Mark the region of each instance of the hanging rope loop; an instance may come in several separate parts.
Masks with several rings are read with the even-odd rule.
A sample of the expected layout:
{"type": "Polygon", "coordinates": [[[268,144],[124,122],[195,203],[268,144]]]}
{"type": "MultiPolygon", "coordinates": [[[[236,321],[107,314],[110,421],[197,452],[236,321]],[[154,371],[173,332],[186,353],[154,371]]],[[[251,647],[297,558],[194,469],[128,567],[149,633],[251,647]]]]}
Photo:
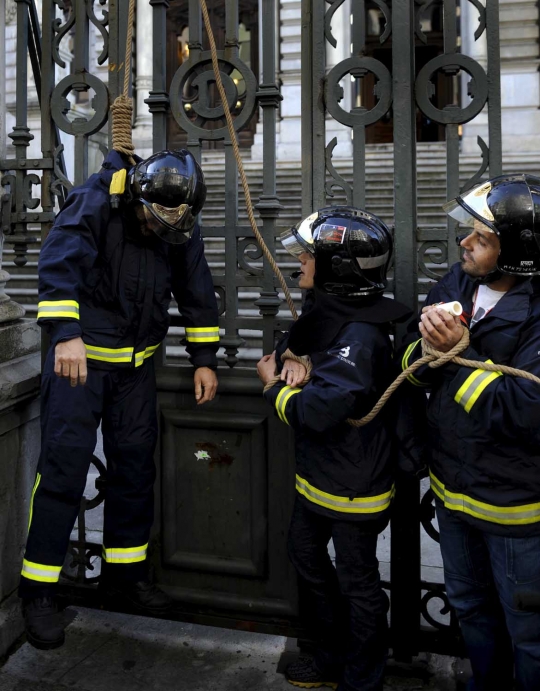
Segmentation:
{"type": "Polygon", "coordinates": [[[130,163],[134,166],[135,162],[133,157],[135,152],[132,137],[133,100],[129,96],[129,84],[131,76],[131,61],[134,19],[135,13],[135,0],[129,0],[129,5],[127,23],[127,28],[126,47],[124,65],[124,74],[123,91],[121,95],[117,97],[111,106],[112,130],[112,148],[128,157],[130,163]]]}

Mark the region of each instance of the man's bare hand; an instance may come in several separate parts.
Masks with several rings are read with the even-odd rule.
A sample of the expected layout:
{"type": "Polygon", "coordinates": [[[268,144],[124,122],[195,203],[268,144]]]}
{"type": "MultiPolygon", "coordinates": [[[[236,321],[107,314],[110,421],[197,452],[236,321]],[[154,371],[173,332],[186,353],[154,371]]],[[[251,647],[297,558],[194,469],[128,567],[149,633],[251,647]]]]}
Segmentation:
{"type": "Polygon", "coordinates": [[[213,370],[207,367],[200,367],[195,370],[194,377],[194,388],[197,405],[203,404],[214,399],[218,384],[217,375],[213,370]]]}
{"type": "Polygon", "coordinates": [[[455,317],[444,310],[431,306],[431,308],[424,308],[419,325],[420,332],[427,343],[436,349],[442,352],[447,352],[459,342],[463,334],[464,327],[459,318],[455,317]]]}
{"type": "Polygon", "coordinates": [[[54,371],[57,376],[62,377],[69,378],[72,387],[76,387],[79,382],[83,386],[87,380],[87,365],[86,348],[82,339],[80,337],[67,341],[58,343],[55,348],[55,364],[54,371]]]}
{"type": "Polygon", "coordinates": [[[273,379],[276,374],[276,369],[275,350],[272,354],[263,356],[260,360],[257,365],[257,369],[258,375],[260,379],[265,385],[273,379]]]}
{"type": "Polygon", "coordinates": [[[283,364],[283,368],[281,372],[280,379],[291,387],[296,387],[304,381],[307,371],[305,366],[301,363],[291,359],[286,359],[283,364]]]}

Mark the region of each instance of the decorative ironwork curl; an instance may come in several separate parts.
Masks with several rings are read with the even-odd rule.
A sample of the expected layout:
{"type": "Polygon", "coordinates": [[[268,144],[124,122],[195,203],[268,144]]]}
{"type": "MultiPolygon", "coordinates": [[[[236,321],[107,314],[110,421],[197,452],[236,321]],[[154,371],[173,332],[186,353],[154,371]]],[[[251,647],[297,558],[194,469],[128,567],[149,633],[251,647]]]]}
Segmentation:
{"type": "Polygon", "coordinates": [[[348,182],[338,173],[334,166],[332,161],[333,151],[337,143],[337,137],[334,137],[326,147],[325,152],[326,169],[332,177],[334,181],[327,181],[325,185],[326,194],[331,197],[334,197],[333,187],[338,187],[343,190],[346,196],[347,204],[352,204],[353,194],[352,188],[348,182]]]}
{"type": "Polygon", "coordinates": [[[383,44],[388,39],[392,32],[392,25],[391,10],[387,3],[382,0],[371,0],[373,4],[374,4],[382,11],[385,22],[384,29],[379,39],[380,43],[383,44]]]}
{"type": "MultiPolygon", "coordinates": [[[[224,117],[223,103],[217,106],[210,106],[210,85],[216,82],[211,63],[211,55],[209,51],[200,52],[199,59],[195,60],[191,58],[184,62],[175,74],[171,83],[170,94],[171,111],[177,123],[195,139],[208,140],[219,140],[228,138],[227,126],[207,130],[204,126],[206,122],[219,120],[224,117]],[[198,93],[197,99],[189,98],[191,110],[197,117],[194,121],[184,110],[184,91],[187,87],[196,89],[198,93]]],[[[256,77],[249,67],[236,56],[226,57],[223,51],[218,51],[220,69],[229,107],[233,109],[237,102],[242,103],[242,108],[233,121],[237,132],[247,125],[256,109],[258,96],[256,77]],[[245,82],[245,91],[240,99],[236,83],[228,76],[237,69],[245,82]]]]}
{"type": "Polygon", "coordinates": [[[57,84],[51,96],[51,114],[58,127],[65,132],[72,135],[89,135],[98,131],[107,122],[109,107],[109,93],[105,84],[97,77],[87,72],[68,75],[57,84]],[[83,84],[87,89],[93,89],[95,93],[92,103],[95,113],[89,120],[78,118],[72,122],[66,117],[71,107],[66,95],[76,86],[80,88],[83,84]]]}
{"type": "Polygon", "coordinates": [[[422,498],[420,506],[420,516],[421,524],[425,531],[432,539],[438,543],[440,542],[440,537],[439,533],[433,524],[433,522],[436,516],[434,501],[434,495],[431,489],[428,489],[422,498]]]}
{"type": "Polygon", "coordinates": [[[421,597],[421,614],[428,623],[436,629],[448,631],[454,629],[455,625],[452,619],[452,616],[449,624],[436,620],[429,611],[428,607],[431,601],[437,599],[441,600],[442,604],[439,614],[444,616],[453,613],[446,593],[442,584],[429,584],[429,588],[425,594],[421,597]]]}
{"type": "Polygon", "coordinates": [[[487,169],[489,164],[489,149],[482,137],[478,136],[477,138],[477,142],[481,150],[482,161],[478,170],[461,188],[461,193],[466,191],[478,183],[483,175],[487,169]]]}
{"type": "Polygon", "coordinates": [[[23,181],[23,204],[25,208],[29,209],[33,209],[37,208],[40,204],[40,198],[32,198],[32,186],[36,186],[42,184],[39,176],[35,174],[27,174],[23,181]]]}
{"type": "Polygon", "coordinates": [[[325,101],[328,112],[339,122],[350,127],[370,125],[378,120],[388,112],[392,102],[391,74],[383,63],[373,58],[365,57],[351,57],[340,62],[330,71],[325,82],[325,101]],[[379,80],[375,87],[375,93],[379,100],[371,110],[363,108],[355,108],[349,112],[345,111],[339,104],[343,97],[343,89],[339,83],[348,73],[358,78],[363,76],[368,72],[372,72],[379,80]]]}
{"type": "MultiPolygon", "coordinates": [[[[66,21],[62,26],[62,19],[58,18],[53,20],[52,25],[53,31],[55,35],[52,44],[52,56],[56,64],[62,68],[66,68],[66,63],[60,56],[60,44],[63,39],[73,27],[76,21],[76,15],[74,7],[70,4],[69,9],[69,14],[66,21]]],[[[62,10],[67,9],[66,3],[62,0],[54,0],[56,5],[62,10]]]]}
{"type": "Polygon", "coordinates": [[[225,313],[226,307],[226,294],[225,287],[218,285],[214,285],[214,289],[215,291],[218,304],[218,315],[222,317],[225,313]]]}
{"type": "Polygon", "coordinates": [[[421,18],[424,13],[430,6],[435,4],[439,5],[443,4],[443,0],[415,0],[415,4],[418,6],[415,12],[415,34],[424,44],[428,44],[428,39],[426,35],[423,31],[421,27],[421,18]]]}
{"type": "Polygon", "coordinates": [[[61,163],[61,156],[64,150],[64,145],[60,144],[55,150],[53,154],[53,163],[54,179],[50,187],[50,193],[62,200],[65,195],[61,192],[63,187],[66,192],[66,196],[73,186],[69,179],[64,175],[61,163]]]}
{"type": "Polygon", "coordinates": [[[345,0],[326,0],[327,3],[332,5],[325,14],[324,27],[324,32],[326,40],[335,48],[337,47],[337,41],[332,32],[331,22],[337,10],[344,4],[345,0]]]}
{"type": "Polygon", "coordinates": [[[479,39],[486,29],[486,10],[484,6],[477,0],[468,0],[478,11],[479,15],[479,25],[475,32],[474,36],[475,40],[479,39]]]}
{"type": "MultiPolygon", "coordinates": [[[[97,59],[98,64],[101,65],[105,62],[108,57],[109,51],[109,35],[106,29],[109,23],[109,13],[106,9],[102,10],[103,14],[103,18],[101,20],[97,18],[93,8],[94,0],[88,0],[87,5],[87,15],[89,20],[96,28],[100,33],[104,42],[103,50],[97,59]]],[[[107,3],[107,0],[99,0],[99,4],[103,6],[107,3]]]]}
{"type": "Polygon", "coordinates": [[[256,276],[260,276],[264,274],[264,271],[262,267],[256,267],[248,263],[247,259],[253,261],[257,261],[262,259],[263,254],[261,249],[254,238],[244,238],[238,240],[237,260],[240,268],[250,275],[256,276]],[[253,249],[247,249],[251,247],[253,249]]]}
{"type": "Polygon", "coordinates": [[[446,263],[448,259],[448,252],[446,243],[442,241],[426,241],[418,248],[418,264],[420,269],[426,277],[434,279],[438,281],[440,279],[440,275],[439,275],[427,267],[426,262],[427,261],[426,254],[428,250],[435,249],[440,252],[439,256],[431,254],[429,256],[429,262],[439,265],[446,263]]]}
{"type": "Polygon", "coordinates": [[[425,115],[434,121],[441,124],[463,124],[468,122],[478,115],[486,104],[488,96],[488,85],[487,76],[480,64],[468,56],[457,53],[440,55],[428,62],[421,70],[417,77],[415,86],[416,98],[419,107],[425,115]],[[437,71],[450,67],[454,67],[462,69],[471,75],[472,79],[469,83],[469,94],[472,98],[471,104],[464,108],[453,105],[440,109],[433,105],[430,99],[435,93],[431,78],[437,71]]]}

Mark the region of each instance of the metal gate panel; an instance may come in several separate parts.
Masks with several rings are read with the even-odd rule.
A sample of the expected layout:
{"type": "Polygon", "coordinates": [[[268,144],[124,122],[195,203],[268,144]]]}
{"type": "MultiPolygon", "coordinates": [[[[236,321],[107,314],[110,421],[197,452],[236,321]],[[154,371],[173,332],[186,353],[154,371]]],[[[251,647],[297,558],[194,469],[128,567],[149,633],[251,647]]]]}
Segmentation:
{"type": "MultiPolygon", "coordinates": [[[[152,113],[154,150],[167,147],[166,124],[169,109],[188,135],[188,146],[200,160],[203,141],[223,136],[225,191],[223,225],[202,225],[204,237],[223,240],[227,268],[215,276],[225,368],[220,368],[220,387],[216,401],[200,410],[194,405],[191,369],[161,364],[157,374],[160,408],[159,468],[152,559],[159,582],[168,587],[178,600],[177,618],[291,633],[296,630],[298,608],[295,577],[286,555],[286,532],[294,495],[293,437],[263,401],[255,371],[239,366],[244,330],[260,332],[264,353],[272,351],[277,333],[291,325],[270,268],[256,250],[250,228],[239,224],[238,172],[226,131],[204,126],[222,116],[222,105],[210,101],[212,76],[203,34],[198,0],[189,0],[189,60],[180,69],[167,92],[165,48],[167,0],[149,0],[153,10],[153,89],[147,102],[152,113]],[[188,117],[182,91],[188,80],[197,80],[198,96],[188,117]],[[254,291],[255,316],[240,313],[240,291],[254,291]]],[[[394,139],[393,191],[396,256],[390,289],[411,306],[458,256],[452,219],[437,227],[418,226],[416,118],[420,111],[446,131],[446,195],[451,198],[485,176],[501,173],[499,1],[455,0],[302,0],[302,201],[304,214],[327,203],[338,188],[347,203],[366,205],[366,130],[392,110],[394,139]],[[480,158],[477,172],[467,181],[460,171],[460,127],[488,113],[488,141],[478,140],[480,158]],[[415,49],[429,41],[421,22],[433,9],[442,12],[444,51],[418,70],[415,66],[415,49]],[[342,175],[332,156],[337,140],[327,141],[327,124],[333,118],[353,136],[353,171],[350,177],[342,175]],[[486,42],[486,66],[461,52],[459,16],[465,6],[479,17],[475,39],[486,42]],[[325,49],[338,41],[332,30],[332,18],[347,5],[352,18],[348,57],[329,69],[325,49]],[[380,12],[380,45],[392,49],[391,66],[366,54],[367,10],[380,12]],[[373,107],[344,107],[344,84],[368,78],[374,80],[373,107]],[[440,72],[453,81],[454,102],[438,108],[433,97],[440,72]]],[[[71,185],[85,179],[96,146],[105,154],[109,104],[120,91],[126,30],[127,0],[109,0],[105,14],[102,0],[42,0],[42,34],[34,0],[17,0],[17,103],[12,138],[15,156],[1,161],[2,225],[18,266],[24,266],[34,239],[46,234],[71,185]],[[41,157],[27,156],[32,135],[28,126],[28,56],[41,105],[41,157]],[[90,103],[70,114],[69,94],[89,93],[95,93],[90,103]],[[71,181],[62,158],[66,143],[76,152],[77,164],[71,181]],[[70,35],[74,42],[72,69],[68,75],[60,46],[70,35]],[[96,34],[104,47],[98,56],[89,52],[89,35],[96,34]]],[[[400,477],[394,513],[390,579],[393,654],[403,659],[422,649],[454,653],[459,645],[455,621],[440,619],[450,611],[443,584],[422,581],[420,566],[420,525],[436,540],[431,492],[422,492],[417,481],[400,477]]],[[[255,75],[238,58],[238,0],[226,0],[225,43],[218,56],[230,103],[242,101],[234,120],[239,130],[259,108],[263,127],[263,191],[256,204],[265,241],[273,251],[279,230],[280,203],[276,192],[276,135],[280,94],[276,72],[276,0],[261,1],[261,75],[255,75]],[[230,75],[237,68],[247,88],[241,98],[230,75]]],[[[87,539],[84,513],[102,503],[100,492],[81,506],[78,540],[71,545],[72,593],[89,600],[95,578],[90,570],[101,549],[87,539]]]]}

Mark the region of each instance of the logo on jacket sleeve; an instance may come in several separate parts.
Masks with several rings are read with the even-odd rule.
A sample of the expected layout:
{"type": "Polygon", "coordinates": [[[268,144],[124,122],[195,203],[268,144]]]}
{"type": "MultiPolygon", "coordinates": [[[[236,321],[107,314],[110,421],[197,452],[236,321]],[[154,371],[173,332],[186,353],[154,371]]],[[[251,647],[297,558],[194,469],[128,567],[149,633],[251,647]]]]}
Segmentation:
{"type": "Polygon", "coordinates": [[[337,352],[327,351],[327,354],[340,360],[356,368],[356,363],[349,359],[351,348],[351,346],[344,346],[337,352]]]}

